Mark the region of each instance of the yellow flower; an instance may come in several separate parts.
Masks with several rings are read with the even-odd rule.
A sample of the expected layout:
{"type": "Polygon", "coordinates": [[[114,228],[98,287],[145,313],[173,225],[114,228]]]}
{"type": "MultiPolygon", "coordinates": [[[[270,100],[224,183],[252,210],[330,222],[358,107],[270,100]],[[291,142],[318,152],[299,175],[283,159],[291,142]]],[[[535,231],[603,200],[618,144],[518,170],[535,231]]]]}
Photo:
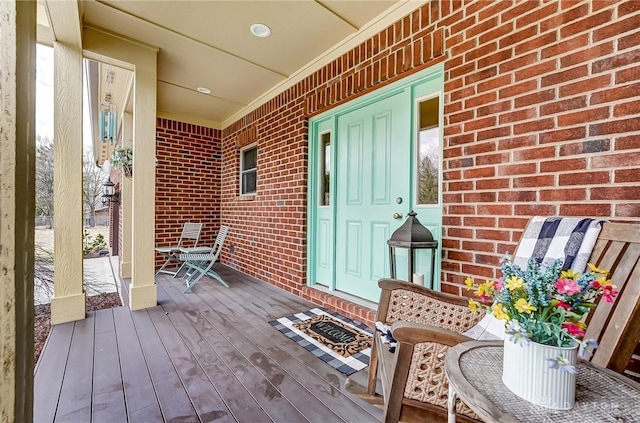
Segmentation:
{"type": "Polygon", "coordinates": [[[472,278],[471,277],[467,277],[464,282],[467,289],[467,290],[471,290],[473,288],[474,284],[474,282],[472,278]]]}
{"type": "Polygon", "coordinates": [[[497,319],[502,320],[509,320],[509,316],[505,311],[502,305],[500,304],[495,304],[492,308],[492,313],[497,319]]]}
{"type": "Polygon", "coordinates": [[[468,305],[470,310],[475,313],[477,311],[480,304],[473,300],[474,299],[469,299],[468,305]]]}
{"type": "Polygon", "coordinates": [[[492,296],[494,291],[494,282],[492,281],[486,280],[486,281],[478,286],[476,293],[477,296],[492,296]]]}
{"type": "Polygon", "coordinates": [[[505,287],[510,290],[508,291],[513,291],[517,289],[522,288],[523,284],[523,280],[514,276],[511,276],[507,281],[505,285],[505,287]]]}
{"type": "Polygon", "coordinates": [[[588,266],[593,273],[598,273],[604,275],[605,275],[609,274],[609,270],[605,269],[598,269],[594,264],[590,263],[588,263],[588,266]]]}
{"type": "Polygon", "coordinates": [[[514,305],[517,310],[521,313],[530,313],[537,310],[537,308],[531,305],[526,299],[522,298],[521,298],[516,301],[514,305]]]}
{"type": "Polygon", "coordinates": [[[572,269],[567,269],[569,270],[563,271],[561,272],[560,279],[564,279],[575,280],[581,275],[579,273],[575,273],[572,269]]]}

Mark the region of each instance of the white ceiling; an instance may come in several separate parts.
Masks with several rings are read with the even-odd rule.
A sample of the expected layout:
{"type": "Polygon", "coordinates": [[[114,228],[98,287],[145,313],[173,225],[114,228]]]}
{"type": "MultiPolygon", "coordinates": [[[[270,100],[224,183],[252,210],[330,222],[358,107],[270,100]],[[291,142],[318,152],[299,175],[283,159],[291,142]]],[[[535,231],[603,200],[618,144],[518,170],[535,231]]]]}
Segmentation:
{"type": "Polygon", "coordinates": [[[198,1],[161,1],[139,0],[135,1],[89,0],[80,2],[83,24],[108,30],[159,48],[158,59],[158,114],[221,128],[229,124],[272,96],[400,18],[419,6],[423,1],[409,0],[299,0],[277,1],[268,0],[198,1]],[[253,23],[263,23],[270,27],[272,35],[267,38],[257,38],[250,33],[249,28],[253,23]],[[207,87],[213,91],[208,95],[197,92],[197,87],[207,87]]]}

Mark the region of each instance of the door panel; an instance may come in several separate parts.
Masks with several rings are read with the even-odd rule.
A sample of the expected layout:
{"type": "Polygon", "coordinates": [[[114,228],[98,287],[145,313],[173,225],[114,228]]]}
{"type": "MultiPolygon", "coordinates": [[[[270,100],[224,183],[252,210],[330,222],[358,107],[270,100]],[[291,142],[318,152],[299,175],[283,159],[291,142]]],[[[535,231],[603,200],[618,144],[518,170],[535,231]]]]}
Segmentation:
{"type": "Polygon", "coordinates": [[[347,130],[347,136],[344,141],[346,146],[346,174],[347,204],[352,205],[362,205],[362,171],[363,165],[362,160],[363,153],[364,121],[360,120],[349,124],[347,130]]]}
{"type": "Polygon", "coordinates": [[[391,237],[391,227],[389,222],[375,221],[371,223],[371,230],[372,238],[369,250],[369,254],[372,259],[370,279],[376,280],[383,278],[388,277],[388,248],[386,242],[391,237]]]}
{"type": "Polygon", "coordinates": [[[351,276],[358,278],[362,276],[362,221],[356,221],[350,220],[345,222],[346,226],[345,259],[346,259],[345,268],[345,273],[351,276]]]}
{"type": "Polygon", "coordinates": [[[402,90],[384,99],[352,111],[338,117],[336,142],[337,146],[337,177],[340,182],[336,190],[336,289],[374,301],[379,299],[378,279],[388,275],[388,257],[386,241],[404,219],[394,220],[392,216],[397,212],[403,213],[406,206],[397,204],[395,199],[400,197],[409,202],[410,196],[410,158],[411,98],[409,90],[402,90]]]}

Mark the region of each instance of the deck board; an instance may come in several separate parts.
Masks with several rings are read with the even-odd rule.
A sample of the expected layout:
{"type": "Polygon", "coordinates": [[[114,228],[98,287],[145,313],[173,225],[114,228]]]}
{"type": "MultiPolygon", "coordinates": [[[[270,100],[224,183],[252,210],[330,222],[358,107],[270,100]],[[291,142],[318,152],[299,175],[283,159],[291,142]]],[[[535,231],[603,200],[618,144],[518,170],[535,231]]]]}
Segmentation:
{"type": "Polygon", "coordinates": [[[93,371],[93,367],[94,319],[86,319],[75,322],[68,359],[69,363],[73,363],[68,370],[66,379],[62,386],[60,397],[60,403],[55,418],[55,422],[68,422],[72,423],[91,420],[92,392],[92,380],[90,376],[93,371]]]}
{"type": "Polygon", "coordinates": [[[183,342],[179,332],[175,328],[161,307],[156,307],[149,310],[150,315],[163,344],[187,391],[193,405],[200,419],[204,421],[213,421],[230,422],[235,421],[216,390],[210,382],[206,374],[189,349],[183,342]]]}
{"type": "MultiPolygon", "coordinates": [[[[207,320],[202,318],[202,308],[198,314],[190,313],[194,324],[198,325],[207,339],[224,358],[233,373],[274,421],[318,421],[312,417],[315,406],[322,406],[316,401],[310,401],[311,407],[304,407],[311,398],[305,398],[304,393],[293,379],[287,379],[288,375],[281,371],[276,370],[276,366],[271,366],[264,360],[257,358],[260,354],[244,335],[229,325],[221,326],[221,332],[217,329],[207,320]],[[272,374],[261,372],[259,367],[255,365],[255,360],[264,361],[263,366],[267,366],[273,370],[272,374]],[[288,395],[282,389],[291,389],[288,395]]],[[[187,310],[192,306],[177,289],[169,287],[166,290],[182,310],[187,310]]],[[[333,413],[325,407],[318,412],[326,422],[339,421],[331,418],[333,413]]]]}
{"type": "MultiPolygon", "coordinates": [[[[234,328],[240,331],[261,347],[262,353],[285,368],[319,399],[327,404],[331,404],[333,411],[344,419],[354,421],[375,421],[374,416],[379,416],[381,410],[366,403],[358,405],[351,401],[334,401],[338,397],[344,396],[347,392],[342,388],[344,376],[336,370],[316,358],[305,349],[287,338],[272,327],[268,322],[257,319],[247,320],[238,315],[234,319],[234,328]]],[[[199,296],[206,300],[212,313],[226,315],[237,314],[226,305],[244,302],[247,295],[252,295],[245,289],[238,291],[219,289],[211,285],[202,286],[199,296]]],[[[302,300],[301,304],[288,312],[288,314],[295,313],[307,310],[315,305],[302,300]]],[[[186,298],[193,298],[187,294],[186,298]]],[[[267,290],[272,289],[267,285],[267,290]]],[[[202,303],[199,307],[205,307],[202,303]]],[[[205,310],[205,314],[210,313],[205,310]]]]}
{"type": "MultiPolygon", "coordinates": [[[[308,421],[296,409],[285,396],[283,396],[271,382],[257,371],[240,351],[234,347],[224,335],[214,328],[209,322],[202,318],[202,313],[188,313],[192,320],[193,324],[197,326],[202,334],[206,336],[207,342],[219,354],[223,357],[228,366],[227,371],[233,374],[244,387],[248,394],[253,398],[256,405],[260,405],[266,414],[273,420],[277,422],[287,419],[292,422],[304,422],[308,421]]],[[[189,310],[191,304],[180,298],[180,294],[177,289],[169,287],[165,290],[159,288],[159,297],[162,298],[168,292],[172,293],[172,298],[178,300],[180,304],[180,308],[173,304],[168,302],[161,307],[176,319],[180,314],[184,324],[189,325],[187,318],[180,310],[189,310]]],[[[214,386],[217,381],[213,380],[214,386]]]]}
{"type": "MultiPolygon", "coordinates": [[[[115,327],[112,309],[96,311],[95,316],[95,344],[93,354],[93,380],[92,421],[100,422],[127,421],[127,417],[125,405],[124,390],[116,337],[115,327]]],[[[70,361],[69,366],[74,366],[70,361]]]]}
{"type": "Polygon", "coordinates": [[[141,310],[130,313],[137,330],[140,334],[140,344],[146,359],[149,372],[163,417],[167,421],[174,421],[185,422],[198,421],[197,414],[183,384],[164,347],[149,315],[147,310],[141,310]]]}
{"type": "Polygon", "coordinates": [[[120,356],[125,358],[120,360],[125,397],[127,405],[126,409],[130,421],[158,421],[162,420],[162,415],[146,362],[131,315],[128,309],[124,307],[113,308],[114,323],[117,330],[117,345],[120,356]]]}
{"type": "Polygon", "coordinates": [[[75,323],[71,322],[63,325],[54,326],[51,331],[35,371],[34,388],[34,422],[39,422],[48,423],[54,421],[62,386],[75,323]]]}
{"type": "Polygon", "coordinates": [[[216,269],[231,286],[227,289],[207,276],[187,294],[182,294],[181,279],[163,275],[157,277],[159,306],[131,313],[127,306],[91,313],[84,321],[57,325],[52,331],[36,371],[34,422],[58,421],[181,422],[337,422],[378,422],[382,416],[380,410],[347,394],[343,387],[345,376],[317,358],[276,330],[268,321],[318,306],[224,266],[216,265],[216,269]]]}

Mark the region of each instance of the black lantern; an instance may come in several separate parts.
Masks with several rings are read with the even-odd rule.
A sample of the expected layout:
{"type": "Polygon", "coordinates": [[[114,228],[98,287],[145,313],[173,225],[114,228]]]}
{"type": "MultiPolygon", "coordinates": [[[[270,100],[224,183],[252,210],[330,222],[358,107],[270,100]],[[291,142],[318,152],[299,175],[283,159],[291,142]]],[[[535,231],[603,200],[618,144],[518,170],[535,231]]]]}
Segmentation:
{"type": "Polygon", "coordinates": [[[103,183],[103,188],[102,203],[106,205],[110,203],[119,203],[119,196],[115,189],[115,185],[109,179],[103,183]]]}
{"type": "Polygon", "coordinates": [[[408,250],[408,278],[410,283],[415,269],[414,256],[415,250],[420,249],[431,249],[431,286],[433,286],[435,271],[435,256],[438,245],[438,241],[434,240],[432,233],[420,223],[415,212],[411,210],[405,222],[395,231],[387,242],[389,246],[390,272],[391,279],[396,277],[395,248],[404,248],[408,250]]]}

